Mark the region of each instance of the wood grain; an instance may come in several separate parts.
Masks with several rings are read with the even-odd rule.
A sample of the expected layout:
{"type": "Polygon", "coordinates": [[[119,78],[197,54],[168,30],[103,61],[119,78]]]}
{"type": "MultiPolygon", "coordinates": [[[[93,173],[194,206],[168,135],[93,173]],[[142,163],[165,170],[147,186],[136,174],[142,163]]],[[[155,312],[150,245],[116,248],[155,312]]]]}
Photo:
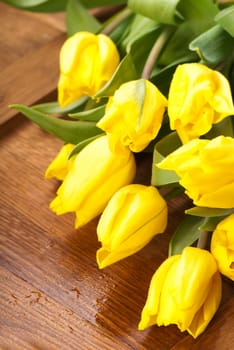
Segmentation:
{"type": "Polygon", "coordinates": [[[48,21],[48,14],[39,15],[11,8],[5,4],[0,3],[1,29],[0,44],[1,48],[0,53],[0,66],[1,74],[0,97],[0,125],[17,114],[15,110],[8,107],[11,103],[20,103],[30,105],[43,98],[55,90],[59,74],[58,63],[59,50],[66,36],[62,29],[65,30],[63,17],[55,17],[49,16],[55,20],[48,21]],[[61,23],[60,29],[58,24],[61,23]]]}
{"type": "MultiPolygon", "coordinates": [[[[233,284],[224,279],[222,304],[215,317],[203,335],[194,341],[187,333],[180,333],[175,326],[159,327],[154,326],[142,332],[137,330],[141,312],[144,305],[151,276],[167,255],[168,243],[176,227],[181,219],[183,210],[191,204],[183,196],[170,202],[169,211],[169,222],[166,232],[152,240],[149,245],[136,254],[101,271],[97,267],[95,255],[99,245],[96,234],[97,218],[79,230],[74,230],[74,215],[68,214],[58,217],[49,210],[49,205],[60,182],[44,179],[44,172],[63,143],[44,132],[20,115],[14,117],[0,126],[0,190],[1,196],[0,215],[1,221],[0,312],[0,350],[7,350],[146,350],[183,350],[187,349],[216,350],[233,350],[234,309],[233,284]]],[[[54,70],[58,50],[64,34],[55,25],[53,38],[47,42],[40,43],[32,50],[33,44],[28,43],[28,52],[9,56],[9,65],[2,70],[4,78],[0,83],[1,92],[8,85],[7,95],[11,102],[33,103],[45,98],[56,91],[56,74],[54,70]],[[16,86],[20,86],[23,75],[21,68],[27,69],[32,77],[24,76],[24,85],[19,91],[9,86],[15,82],[16,86]],[[35,65],[39,67],[48,53],[54,65],[34,70],[35,65]],[[27,65],[27,57],[31,57],[32,65],[27,65]],[[36,76],[38,85],[34,88],[33,80],[36,76]],[[47,90],[46,81],[51,81],[47,90]]],[[[138,168],[137,181],[149,184],[151,158],[147,157],[137,156],[138,168]]],[[[50,31],[53,21],[47,18],[44,29],[50,31]]],[[[43,26],[41,17],[37,14],[32,21],[39,21],[39,26],[43,26]]],[[[30,37],[27,31],[25,36],[30,42],[30,37]]],[[[30,14],[24,15],[30,18],[30,14]]]]}

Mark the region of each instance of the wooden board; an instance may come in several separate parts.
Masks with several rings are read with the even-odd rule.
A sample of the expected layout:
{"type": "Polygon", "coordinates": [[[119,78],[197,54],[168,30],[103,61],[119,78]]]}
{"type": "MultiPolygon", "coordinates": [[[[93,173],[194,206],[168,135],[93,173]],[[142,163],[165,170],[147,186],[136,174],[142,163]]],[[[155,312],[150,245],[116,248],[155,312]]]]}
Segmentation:
{"type": "Polygon", "coordinates": [[[65,28],[64,14],[57,14],[52,16],[47,14],[40,14],[23,11],[18,10],[0,2],[1,35],[0,38],[0,69],[1,73],[0,96],[0,124],[17,114],[13,109],[9,109],[8,105],[12,103],[22,103],[27,105],[31,105],[50,94],[55,89],[58,78],[58,60],[60,47],[66,37],[65,28]]]}
{"type": "MultiPolygon", "coordinates": [[[[101,271],[97,267],[95,255],[99,245],[96,235],[97,218],[80,230],[75,230],[73,226],[74,217],[71,213],[58,217],[48,209],[49,203],[54,198],[59,182],[44,179],[44,171],[63,143],[47,134],[20,115],[16,115],[0,126],[0,191],[1,195],[0,216],[1,220],[0,313],[0,350],[7,350],[170,350],[201,349],[229,350],[233,349],[234,306],[233,285],[224,280],[224,287],[222,305],[205,333],[195,341],[185,333],[181,334],[175,326],[159,327],[154,326],[142,332],[138,331],[137,327],[145,301],[149,282],[154,271],[167,256],[168,242],[181,218],[183,210],[188,206],[188,201],[182,197],[171,202],[168,227],[166,233],[158,236],[145,248],[135,255],[101,271]]],[[[49,40],[38,40],[28,29],[25,34],[19,34],[25,49],[21,51],[10,53],[17,43],[18,31],[5,33],[1,45],[10,48],[5,56],[2,51],[0,56],[1,68],[4,78],[0,82],[0,89],[8,103],[18,102],[28,104],[48,99],[48,95],[55,94],[57,79],[56,66],[59,49],[64,37],[62,16],[25,14],[0,3],[0,15],[8,26],[5,16],[12,16],[19,27],[28,19],[33,27],[49,33],[49,40]],[[43,61],[48,54],[50,64],[43,61]]],[[[137,179],[142,182],[149,183],[150,159],[138,157],[139,171],[137,179]]],[[[5,120],[10,117],[5,101],[1,107],[1,117],[5,120]]]]}

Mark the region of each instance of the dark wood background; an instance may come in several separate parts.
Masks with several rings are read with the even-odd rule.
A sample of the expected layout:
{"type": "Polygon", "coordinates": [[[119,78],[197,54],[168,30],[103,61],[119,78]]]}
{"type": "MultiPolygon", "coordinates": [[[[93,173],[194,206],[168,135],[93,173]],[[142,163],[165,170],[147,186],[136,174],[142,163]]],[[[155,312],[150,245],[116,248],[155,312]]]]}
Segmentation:
{"type": "MultiPolygon", "coordinates": [[[[222,304],[205,333],[195,340],[186,333],[181,334],[175,326],[161,327],[154,326],[142,332],[138,331],[137,327],[146,298],[148,287],[152,274],[167,256],[168,242],[182,216],[183,210],[190,204],[183,197],[170,202],[168,227],[166,233],[158,236],[146,247],[138,253],[101,271],[97,267],[95,255],[99,246],[96,235],[97,219],[79,230],[73,228],[74,217],[71,213],[58,217],[49,210],[49,204],[55,195],[58,182],[44,179],[44,171],[62,146],[62,142],[47,134],[8,107],[9,103],[23,103],[28,105],[57,98],[55,92],[58,76],[58,52],[65,37],[65,24],[64,15],[34,14],[17,10],[0,2],[0,21],[1,25],[0,46],[0,67],[1,71],[0,88],[0,189],[1,196],[0,215],[1,249],[0,322],[0,350],[95,350],[189,350],[230,350],[234,348],[234,308],[233,283],[224,280],[222,304]]],[[[150,169],[150,159],[138,157],[139,170],[137,182],[149,183],[150,169]]]]}

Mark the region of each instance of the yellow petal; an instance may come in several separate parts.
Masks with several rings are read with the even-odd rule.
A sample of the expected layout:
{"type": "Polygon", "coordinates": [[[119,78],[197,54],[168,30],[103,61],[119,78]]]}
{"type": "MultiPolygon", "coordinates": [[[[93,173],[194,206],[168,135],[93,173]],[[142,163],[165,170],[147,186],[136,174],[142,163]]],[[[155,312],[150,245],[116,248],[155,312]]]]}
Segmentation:
{"type": "Polygon", "coordinates": [[[167,208],[165,200],[161,196],[156,188],[152,186],[148,186],[134,184],[125,186],[116,192],[109,202],[100,219],[97,228],[97,232],[98,238],[102,245],[102,247],[97,254],[98,263],[100,267],[106,266],[125,257],[135,253],[142,248],[157,234],[161,233],[165,230],[167,222],[167,208]]]}
{"type": "Polygon", "coordinates": [[[142,311],[141,320],[138,326],[138,330],[143,330],[148,327],[156,323],[157,323],[157,319],[160,306],[160,299],[165,279],[169,271],[174,264],[180,259],[180,255],[175,255],[165,260],[156,271],[151,280],[150,284],[147,298],[146,303],[142,311]]]}
{"type": "Polygon", "coordinates": [[[60,150],[56,157],[55,158],[48,167],[45,173],[45,178],[49,179],[51,178],[55,178],[63,181],[70,168],[73,161],[74,161],[74,156],[70,159],[68,159],[69,156],[74,147],[74,145],[70,144],[65,144],[60,150]]]}

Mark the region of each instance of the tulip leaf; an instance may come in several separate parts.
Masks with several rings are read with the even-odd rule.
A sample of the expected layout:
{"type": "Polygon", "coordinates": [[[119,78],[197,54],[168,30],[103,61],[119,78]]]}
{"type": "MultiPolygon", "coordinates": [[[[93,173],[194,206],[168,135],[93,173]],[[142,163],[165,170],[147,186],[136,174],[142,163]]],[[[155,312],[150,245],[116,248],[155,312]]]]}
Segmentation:
{"type": "Polygon", "coordinates": [[[201,232],[200,228],[205,221],[205,218],[200,217],[186,216],[185,217],[181,222],[177,228],[169,244],[169,256],[175,255],[177,254],[181,254],[184,248],[193,244],[199,237],[201,232]]]}
{"type": "Polygon", "coordinates": [[[175,172],[173,171],[158,168],[157,163],[161,162],[167,155],[175,150],[179,147],[181,146],[181,142],[176,132],[174,132],[167,135],[164,137],[155,145],[153,157],[153,162],[152,173],[151,184],[155,186],[163,186],[174,183],[178,183],[179,182],[179,178],[175,172]]]}
{"type": "Polygon", "coordinates": [[[39,126],[44,130],[62,140],[68,143],[76,144],[98,134],[103,132],[95,126],[97,125],[93,122],[77,121],[66,120],[49,116],[49,115],[43,113],[35,110],[32,108],[17,104],[14,104],[9,107],[14,108],[23,114],[29,119],[31,120],[39,126]]]}
{"type": "MultiPolygon", "coordinates": [[[[61,11],[65,10],[67,4],[67,0],[14,0],[1,0],[4,2],[15,7],[21,8],[23,9],[41,11],[46,12],[52,11],[61,11]]],[[[122,0],[95,0],[91,1],[87,0],[82,0],[83,5],[88,8],[92,8],[101,6],[110,5],[116,5],[126,3],[126,1],[122,0]]]]}
{"type": "Polygon", "coordinates": [[[214,66],[221,62],[232,53],[234,45],[234,40],[219,24],[214,26],[200,35],[191,42],[189,46],[190,50],[198,52],[197,53],[203,61],[214,66]]]}
{"type": "Polygon", "coordinates": [[[65,107],[59,107],[61,106],[57,103],[59,102],[51,102],[34,105],[32,108],[38,111],[43,113],[54,114],[66,114],[70,112],[78,112],[83,105],[88,101],[88,97],[87,96],[83,96],[85,97],[82,97],[78,100],[72,103],[65,107]]]}
{"type": "Polygon", "coordinates": [[[190,53],[190,54],[179,59],[174,61],[174,62],[161,69],[158,69],[158,68],[154,71],[153,72],[151,78],[150,77],[151,82],[155,84],[163,94],[167,96],[168,94],[172,78],[173,75],[178,65],[183,63],[195,61],[197,56],[195,53],[190,53]]]}
{"type": "Polygon", "coordinates": [[[134,11],[135,12],[152,19],[159,23],[161,23],[172,24],[176,22],[175,20],[176,14],[178,17],[178,13],[176,10],[177,6],[180,1],[181,0],[148,0],[144,1],[140,0],[128,0],[128,7],[134,11]]]}
{"type": "Polygon", "coordinates": [[[200,230],[203,231],[207,231],[211,232],[215,230],[216,227],[219,223],[220,222],[224,219],[225,219],[226,216],[219,216],[215,217],[209,217],[205,219],[204,223],[200,226],[200,230]]]}
{"type": "Polygon", "coordinates": [[[234,212],[234,208],[226,209],[218,208],[200,207],[196,206],[192,208],[186,210],[185,213],[190,215],[202,217],[215,217],[229,215],[233,213],[234,212]]]}
{"type": "Polygon", "coordinates": [[[132,60],[130,53],[123,58],[112,77],[102,89],[94,96],[94,98],[101,97],[105,97],[112,96],[116,90],[117,89],[118,89],[120,85],[130,80],[133,80],[137,78],[136,70],[132,60]]]}
{"type": "Polygon", "coordinates": [[[218,13],[215,17],[215,21],[219,23],[233,38],[234,36],[234,5],[233,5],[224,9],[218,13]]]}
{"type": "Polygon", "coordinates": [[[126,2],[126,0],[91,0],[93,1],[87,0],[82,0],[82,4],[83,3],[85,7],[90,8],[98,7],[103,6],[112,5],[116,5],[125,4],[126,2]]]}
{"type": "MultiPolygon", "coordinates": [[[[127,35],[123,35],[123,37],[121,41],[121,47],[125,48],[127,52],[130,52],[131,46],[138,40],[142,37],[143,37],[148,33],[149,33],[158,28],[162,27],[154,21],[146,17],[136,14],[135,14],[132,20],[127,29],[127,35]]],[[[141,49],[140,45],[137,49],[141,49]]]]}
{"type": "Polygon", "coordinates": [[[79,142],[73,149],[69,155],[68,159],[69,159],[74,155],[78,153],[91,142],[104,135],[104,133],[102,133],[97,135],[96,135],[92,137],[88,138],[83,141],[79,142]]]}
{"type": "Polygon", "coordinates": [[[167,65],[178,59],[187,55],[190,53],[189,46],[190,42],[194,39],[199,35],[210,28],[215,25],[214,17],[218,12],[218,8],[216,4],[214,4],[212,0],[205,0],[201,1],[193,0],[183,0],[178,4],[178,9],[184,18],[184,22],[179,25],[175,32],[171,37],[168,43],[166,48],[162,54],[159,61],[163,65],[167,65]]]}
{"type": "Polygon", "coordinates": [[[5,0],[3,1],[11,5],[16,7],[25,8],[30,7],[37,6],[48,1],[49,0],[5,0]]]}
{"type": "Polygon", "coordinates": [[[57,1],[51,0],[4,0],[5,3],[7,3],[12,6],[30,11],[37,12],[53,12],[64,11],[66,8],[67,4],[67,0],[55,0],[57,1]]]}
{"type": "Polygon", "coordinates": [[[101,26],[99,22],[95,19],[95,17],[90,14],[84,6],[81,1],[77,0],[69,0],[68,2],[66,14],[67,30],[69,36],[70,36],[79,31],[88,31],[94,33],[95,33],[99,30],[101,26]]]}
{"type": "Polygon", "coordinates": [[[69,116],[76,119],[80,119],[88,121],[98,122],[103,116],[105,112],[105,105],[103,105],[96,108],[85,111],[80,112],[71,114],[69,114],[69,116]]]}
{"type": "MultiPolygon", "coordinates": [[[[101,32],[107,35],[111,38],[113,42],[115,42],[119,50],[120,54],[121,54],[120,44],[122,46],[124,35],[129,32],[129,28],[131,21],[134,16],[131,11],[127,8],[125,8],[121,11],[119,11],[115,14],[106,20],[102,25],[99,32],[101,33],[101,32]],[[115,24],[118,23],[118,25],[115,24]],[[121,23],[120,21],[121,18],[121,23]]],[[[126,52],[125,50],[124,53],[126,52]]]]}
{"type": "Polygon", "coordinates": [[[203,136],[207,139],[212,139],[221,135],[226,136],[234,137],[234,127],[232,121],[232,117],[226,117],[220,122],[216,124],[213,124],[212,129],[205,135],[203,136]]]}
{"type": "Polygon", "coordinates": [[[146,32],[142,35],[138,36],[138,38],[127,46],[127,52],[131,54],[132,60],[136,68],[137,74],[139,76],[141,76],[142,72],[149,54],[155,42],[161,33],[162,32],[162,28],[158,25],[146,32]]]}

